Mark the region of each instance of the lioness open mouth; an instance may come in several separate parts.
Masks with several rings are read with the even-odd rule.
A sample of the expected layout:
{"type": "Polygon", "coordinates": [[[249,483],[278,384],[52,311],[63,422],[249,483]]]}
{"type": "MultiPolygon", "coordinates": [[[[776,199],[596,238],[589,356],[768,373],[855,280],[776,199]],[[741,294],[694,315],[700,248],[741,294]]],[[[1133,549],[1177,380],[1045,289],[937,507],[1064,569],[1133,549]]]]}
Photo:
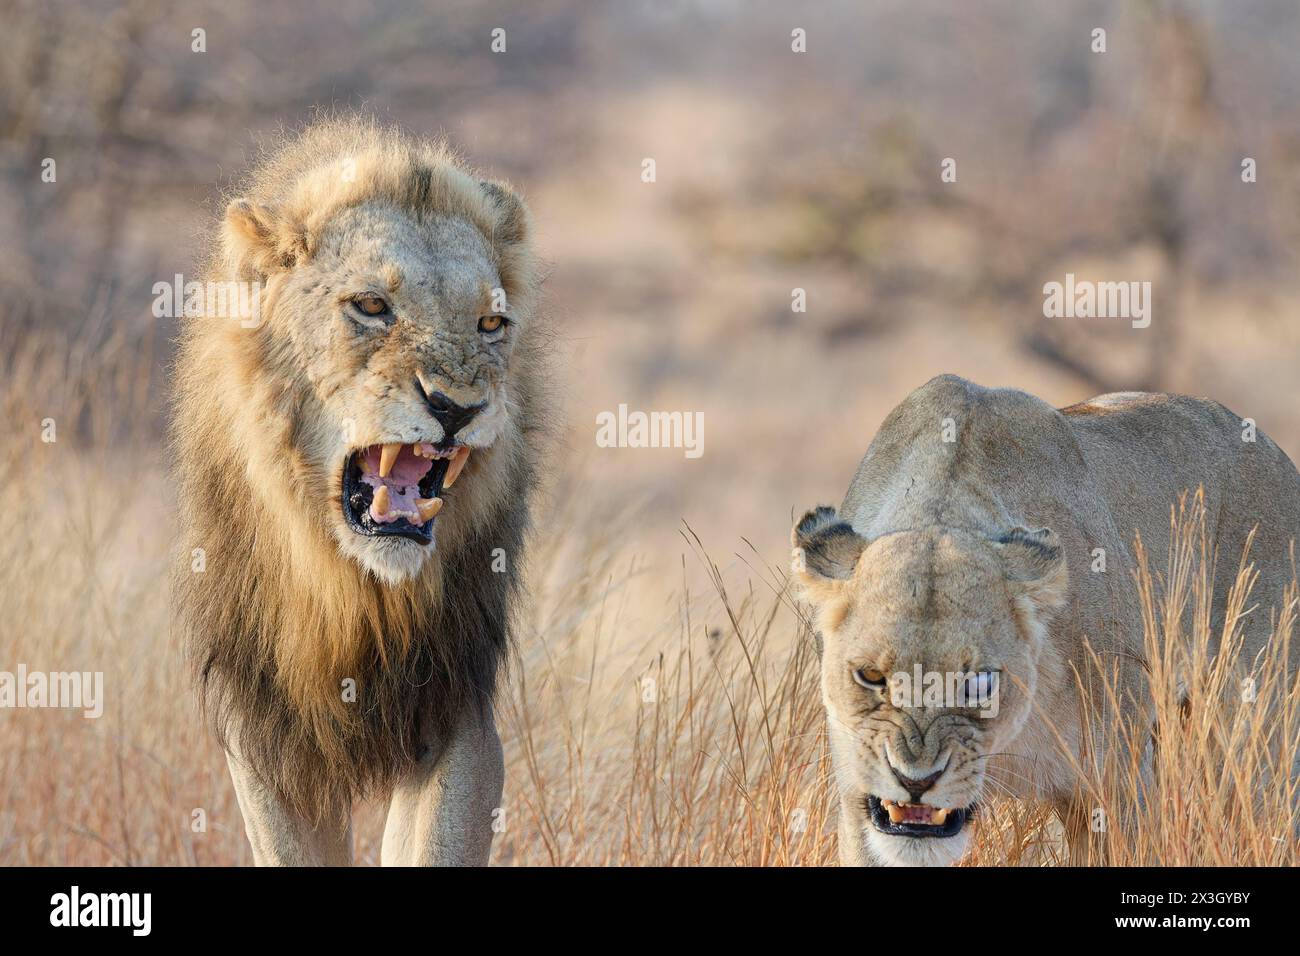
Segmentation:
{"type": "Polygon", "coordinates": [[[433,522],[443,506],[442,491],[455,483],[469,456],[470,448],[455,443],[440,445],[422,442],[413,444],[392,443],[378,444],[358,449],[349,455],[344,465],[342,496],[344,516],[354,532],[368,536],[400,536],[427,546],[433,539],[433,522]]]}
{"type": "Polygon", "coordinates": [[[899,803],[869,795],[866,801],[873,825],[881,832],[890,835],[930,838],[943,838],[955,836],[962,830],[971,812],[970,808],[939,808],[923,804],[899,803]]]}

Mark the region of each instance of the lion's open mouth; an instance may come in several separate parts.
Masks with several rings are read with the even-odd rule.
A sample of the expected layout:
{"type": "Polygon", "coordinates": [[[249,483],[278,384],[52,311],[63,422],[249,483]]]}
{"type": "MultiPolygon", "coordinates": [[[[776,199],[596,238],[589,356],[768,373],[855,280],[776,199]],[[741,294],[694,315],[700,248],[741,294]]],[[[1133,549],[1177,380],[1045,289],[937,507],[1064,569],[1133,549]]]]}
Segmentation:
{"type": "Polygon", "coordinates": [[[866,801],[873,825],[880,832],[891,835],[930,838],[952,837],[960,832],[972,812],[972,808],[939,808],[923,804],[899,803],[869,795],[866,801]]]}
{"type": "Polygon", "coordinates": [[[433,540],[433,523],[443,504],[441,493],[455,482],[469,457],[469,447],[455,444],[438,445],[423,442],[414,444],[386,443],[360,448],[349,455],[344,465],[342,497],[344,515],[354,532],[368,536],[401,536],[426,546],[433,540]]]}

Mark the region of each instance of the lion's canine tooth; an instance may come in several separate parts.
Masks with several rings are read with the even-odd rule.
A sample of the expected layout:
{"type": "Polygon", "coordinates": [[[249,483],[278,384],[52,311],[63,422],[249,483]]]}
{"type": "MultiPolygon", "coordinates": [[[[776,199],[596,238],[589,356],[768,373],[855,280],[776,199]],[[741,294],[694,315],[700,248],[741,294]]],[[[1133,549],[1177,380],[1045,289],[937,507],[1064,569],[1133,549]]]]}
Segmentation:
{"type": "Polygon", "coordinates": [[[389,475],[397,459],[402,447],[402,443],[384,443],[381,450],[379,473],[380,477],[385,478],[389,475]]]}
{"type": "Polygon", "coordinates": [[[375,490],[372,505],[372,510],[376,515],[381,517],[386,515],[390,506],[390,496],[387,486],[382,485],[375,490]]]}
{"type": "Polygon", "coordinates": [[[448,488],[452,486],[459,476],[464,468],[470,453],[469,446],[457,447],[449,465],[444,480],[443,487],[448,488]]]}
{"type": "Polygon", "coordinates": [[[421,523],[425,523],[438,514],[443,506],[443,499],[434,497],[436,498],[428,499],[417,498],[416,503],[418,510],[421,523]]]}
{"type": "Polygon", "coordinates": [[[905,817],[905,811],[899,806],[891,801],[881,801],[887,811],[891,821],[895,823],[899,822],[905,817]]]}
{"type": "Polygon", "coordinates": [[[931,823],[934,825],[944,825],[950,812],[950,808],[935,808],[931,814],[931,823]]]}

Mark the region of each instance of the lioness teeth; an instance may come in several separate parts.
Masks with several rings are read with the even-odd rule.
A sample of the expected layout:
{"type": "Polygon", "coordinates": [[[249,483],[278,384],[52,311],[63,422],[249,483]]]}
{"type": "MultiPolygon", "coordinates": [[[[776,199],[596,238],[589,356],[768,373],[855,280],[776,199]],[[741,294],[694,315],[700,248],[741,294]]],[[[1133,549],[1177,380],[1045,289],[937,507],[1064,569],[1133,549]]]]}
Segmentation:
{"type": "Polygon", "coordinates": [[[390,494],[387,486],[380,485],[374,492],[372,507],[372,511],[375,517],[383,517],[388,513],[390,505],[390,494]]]}
{"type": "Polygon", "coordinates": [[[457,447],[454,455],[448,467],[444,481],[443,487],[448,488],[452,486],[463,470],[470,454],[470,447],[461,445],[457,447]]]}
{"type": "Polygon", "coordinates": [[[944,825],[952,809],[948,808],[934,808],[926,805],[906,803],[899,804],[882,798],[881,804],[888,814],[892,823],[905,822],[915,824],[939,826],[944,825]]]}
{"type": "Polygon", "coordinates": [[[387,443],[382,445],[380,460],[379,472],[380,478],[387,478],[392,470],[395,463],[403,446],[401,443],[387,443]]]}
{"type": "Polygon", "coordinates": [[[443,505],[442,498],[437,498],[427,499],[417,498],[416,503],[421,523],[427,522],[439,513],[443,505]]]}

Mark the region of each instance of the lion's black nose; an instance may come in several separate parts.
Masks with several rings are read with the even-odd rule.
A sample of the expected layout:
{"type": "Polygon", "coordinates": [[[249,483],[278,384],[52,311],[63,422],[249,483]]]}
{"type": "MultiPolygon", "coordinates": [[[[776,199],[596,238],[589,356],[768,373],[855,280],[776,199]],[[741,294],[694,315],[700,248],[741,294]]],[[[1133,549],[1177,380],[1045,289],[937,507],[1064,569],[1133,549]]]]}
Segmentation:
{"type": "Polygon", "coordinates": [[[902,774],[891,764],[890,768],[893,775],[903,788],[907,790],[913,801],[919,801],[922,795],[935,784],[947,768],[946,767],[922,779],[913,779],[902,774]]]}
{"type": "Polygon", "coordinates": [[[486,405],[486,401],[469,406],[459,405],[440,391],[428,392],[420,385],[420,390],[433,416],[441,426],[444,432],[444,441],[449,441],[477,415],[486,405]]]}

